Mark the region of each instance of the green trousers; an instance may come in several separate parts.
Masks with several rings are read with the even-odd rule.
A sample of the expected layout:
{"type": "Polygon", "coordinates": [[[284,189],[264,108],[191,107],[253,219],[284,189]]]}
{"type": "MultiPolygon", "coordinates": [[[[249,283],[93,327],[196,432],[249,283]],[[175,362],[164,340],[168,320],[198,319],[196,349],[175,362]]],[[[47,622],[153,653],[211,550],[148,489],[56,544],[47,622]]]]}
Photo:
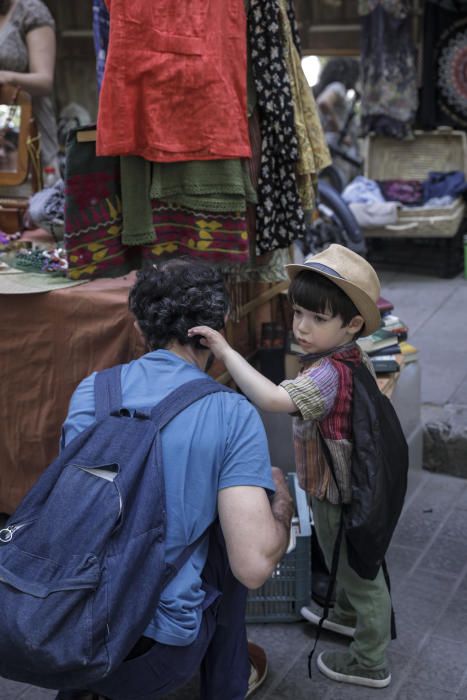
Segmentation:
{"type": "MultiPolygon", "coordinates": [[[[333,613],[346,624],[356,627],[354,638],[350,646],[350,652],[360,665],[377,670],[387,667],[386,649],[391,639],[391,601],[382,569],[378,573],[374,580],[363,579],[349,566],[345,538],[343,537],[341,547],[336,580],[336,602],[333,613]]],[[[313,516],[317,537],[329,570],[331,569],[332,555],[340,521],[340,506],[312,498],[313,516]]]]}

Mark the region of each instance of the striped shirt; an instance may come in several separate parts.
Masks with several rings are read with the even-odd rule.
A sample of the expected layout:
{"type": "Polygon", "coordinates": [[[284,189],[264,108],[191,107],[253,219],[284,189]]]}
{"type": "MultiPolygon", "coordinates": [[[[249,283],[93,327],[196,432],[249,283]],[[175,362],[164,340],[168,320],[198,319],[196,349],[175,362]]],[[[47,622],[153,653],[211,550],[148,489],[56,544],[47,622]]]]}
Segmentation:
{"type": "Polygon", "coordinates": [[[323,436],[332,456],[334,469],[340,488],[343,503],[349,503],[351,499],[351,485],[350,481],[352,442],[352,370],[340,360],[350,361],[356,364],[364,363],[374,375],[370,360],[354,342],[344,348],[306,364],[294,380],[284,380],[281,384],[286,390],[297,407],[298,411],[293,420],[293,428],[296,469],[300,485],[310,494],[321,500],[326,499],[334,504],[339,504],[339,494],[325,456],[318,429],[318,421],[323,436]]]}

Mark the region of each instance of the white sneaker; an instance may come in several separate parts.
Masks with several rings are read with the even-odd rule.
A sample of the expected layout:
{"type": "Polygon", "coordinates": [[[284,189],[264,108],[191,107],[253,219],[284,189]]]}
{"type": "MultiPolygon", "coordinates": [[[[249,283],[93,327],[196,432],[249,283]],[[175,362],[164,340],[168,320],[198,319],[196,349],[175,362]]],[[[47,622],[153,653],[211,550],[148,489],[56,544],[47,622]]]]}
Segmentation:
{"type": "MultiPolygon", "coordinates": [[[[331,619],[325,619],[322,625],[322,628],[342,635],[353,639],[355,632],[355,627],[348,626],[344,624],[336,622],[331,619]]],[[[315,613],[310,608],[303,606],[300,611],[301,615],[308,621],[316,626],[319,624],[321,617],[315,613]]]]}

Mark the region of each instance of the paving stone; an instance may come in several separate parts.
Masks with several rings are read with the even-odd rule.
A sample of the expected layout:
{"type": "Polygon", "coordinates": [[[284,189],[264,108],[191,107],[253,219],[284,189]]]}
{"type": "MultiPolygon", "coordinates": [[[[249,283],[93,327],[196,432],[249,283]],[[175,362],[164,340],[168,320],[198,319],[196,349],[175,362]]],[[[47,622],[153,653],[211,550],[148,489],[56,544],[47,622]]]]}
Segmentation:
{"type": "Polygon", "coordinates": [[[393,544],[390,549],[386,557],[387,564],[390,577],[392,592],[402,584],[414,565],[420,554],[420,550],[415,547],[405,547],[397,544],[393,544]]]}
{"type": "Polygon", "coordinates": [[[434,689],[456,693],[462,686],[467,665],[467,650],[466,645],[438,638],[433,636],[420,652],[417,660],[410,670],[410,680],[415,684],[426,685],[434,689]]]}
{"type": "Polygon", "coordinates": [[[461,540],[465,540],[467,529],[467,498],[466,500],[464,509],[457,507],[449,514],[448,518],[443,525],[441,530],[440,535],[449,537],[461,540]]]}
{"type": "MultiPolygon", "coordinates": [[[[398,607],[397,603],[395,603],[395,618],[396,622],[397,638],[390,643],[389,650],[389,654],[395,653],[407,661],[415,657],[420,649],[424,644],[428,636],[428,633],[423,625],[417,623],[409,622],[402,614],[398,607]]],[[[392,663],[393,668],[396,664],[392,663]]]]}
{"type": "Polygon", "coordinates": [[[466,670],[461,688],[458,692],[457,697],[460,700],[465,700],[466,697],[467,699],[467,672],[466,670]]]}
{"type": "Polygon", "coordinates": [[[0,696],[1,700],[54,700],[57,694],[56,690],[45,689],[16,682],[1,678],[0,679],[0,696]]]}
{"type": "Polygon", "coordinates": [[[467,597],[463,591],[456,595],[443,613],[436,627],[436,636],[462,643],[467,644],[467,597]]]}
{"type": "Polygon", "coordinates": [[[439,535],[421,560],[420,565],[423,568],[436,571],[441,571],[445,573],[452,573],[457,575],[461,573],[467,561],[467,539],[460,540],[439,535]]]}
{"type": "Polygon", "coordinates": [[[397,700],[456,700],[461,698],[461,696],[451,692],[441,690],[440,688],[434,688],[430,686],[416,683],[409,683],[400,689],[397,696],[397,700]]]}
{"type": "Polygon", "coordinates": [[[394,545],[402,545],[406,546],[410,542],[410,548],[415,550],[420,553],[432,538],[446,514],[445,509],[434,504],[433,499],[430,498],[427,502],[419,496],[411,506],[410,510],[403,513],[394,533],[392,541],[394,545]]]}
{"type": "Polygon", "coordinates": [[[454,507],[466,496],[467,490],[467,480],[459,478],[446,478],[444,474],[430,474],[430,479],[423,482],[422,486],[416,495],[415,500],[411,507],[411,510],[418,506],[425,510],[432,509],[433,513],[444,513],[454,507]]]}
{"type": "Polygon", "coordinates": [[[447,576],[443,573],[418,568],[407,580],[402,588],[394,590],[393,597],[394,608],[396,612],[399,631],[405,626],[414,625],[423,629],[427,632],[431,632],[443,609],[446,605],[457,584],[456,576],[447,576]]]}

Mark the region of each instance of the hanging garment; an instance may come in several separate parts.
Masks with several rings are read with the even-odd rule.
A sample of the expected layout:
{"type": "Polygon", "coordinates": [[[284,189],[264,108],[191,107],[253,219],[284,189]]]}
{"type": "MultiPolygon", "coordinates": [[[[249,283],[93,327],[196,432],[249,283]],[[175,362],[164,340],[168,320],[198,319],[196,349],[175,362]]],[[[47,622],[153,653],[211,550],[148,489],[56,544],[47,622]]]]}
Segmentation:
{"type": "Polygon", "coordinates": [[[97,146],[97,155],[139,155],[147,160],[165,162],[250,157],[248,134],[246,95],[246,26],[243,0],[178,0],[131,0],[107,0],[110,10],[110,41],[99,104],[97,146]]]}
{"type": "Polygon", "coordinates": [[[366,15],[372,12],[379,6],[395,18],[404,19],[407,15],[410,0],[409,1],[405,0],[358,0],[358,11],[360,15],[366,15]]]}
{"type": "Polygon", "coordinates": [[[299,157],[290,84],[285,60],[283,44],[279,22],[279,0],[251,0],[248,15],[248,24],[252,71],[256,87],[258,111],[261,125],[262,145],[262,158],[257,192],[258,202],[256,213],[256,250],[259,254],[287,246],[305,234],[304,214],[298,193],[295,169],[299,157]]]}
{"type": "Polygon", "coordinates": [[[411,134],[417,107],[417,89],[415,51],[411,31],[410,0],[361,0],[359,4],[362,27],[361,73],[362,77],[362,106],[361,127],[363,136],[371,132],[397,138],[404,138],[411,134]]]}
{"type": "Polygon", "coordinates": [[[96,157],[94,142],[78,142],[76,135],[78,131],[83,131],[82,127],[70,133],[67,143],[66,158],[65,202],[65,224],[64,243],[69,263],[68,277],[74,280],[101,277],[115,277],[127,273],[132,267],[121,240],[122,214],[120,195],[119,158],[96,157]]]}
{"type": "Polygon", "coordinates": [[[280,19],[283,37],[285,58],[290,82],[293,104],[295,131],[297,139],[299,157],[296,166],[297,185],[303,210],[313,210],[315,200],[313,183],[317,181],[318,173],[332,162],[324,136],[315,100],[302,69],[300,55],[294,41],[293,30],[288,13],[290,6],[288,0],[279,0],[280,19]]]}
{"type": "Polygon", "coordinates": [[[246,212],[247,202],[257,203],[256,193],[251,182],[246,160],[234,159],[226,160],[200,161],[189,161],[181,163],[152,163],[152,175],[151,198],[193,209],[211,212],[230,212],[235,211],[246,212]]]}
{"type": "Polygon", "coordinates": [[[106,6],[104,0],[93,0],[93,29],[94,43],[96,58],[96,75],[99,92],[100,90],[103,78],[107,53],[109,37],[109,14],[106,6]]]}
{"type": "Polygon", "coordinates": [[[467,129],[467,2],[449,3],[460,7],[459,11],[451,11],[439,6],[446,3],[426,2],[424,15],[423,70],[419,120],[420,126],[424,129],[433,129],[439,126],[449,126],[462,129],[467,129]]]}

